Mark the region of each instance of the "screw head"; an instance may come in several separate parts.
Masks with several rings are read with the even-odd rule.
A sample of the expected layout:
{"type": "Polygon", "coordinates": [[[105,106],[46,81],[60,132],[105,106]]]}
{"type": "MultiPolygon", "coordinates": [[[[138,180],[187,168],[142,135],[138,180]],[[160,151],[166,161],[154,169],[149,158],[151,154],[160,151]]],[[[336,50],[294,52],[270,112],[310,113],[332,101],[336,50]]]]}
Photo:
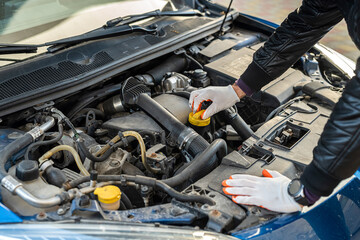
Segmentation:
{"type": "Polygon", "coordinates": [[[58,216],[59,215],[61,215],[65,214],[65,210],[63,208],[59,208],[57,211],[58,216]]]}
{"type": "Polygon", "coordinates": [[[45,220],[47,218],[47,214],[45,212],[41,212],[36,216],[37,220],[45,220]]]}
{"type": "Polygon", "coordinates": [[[141,190],[142,192],[146,192],[150,189],[149,188],[148,186],[143,186],[145,185],[141,186],[141,190]]]}

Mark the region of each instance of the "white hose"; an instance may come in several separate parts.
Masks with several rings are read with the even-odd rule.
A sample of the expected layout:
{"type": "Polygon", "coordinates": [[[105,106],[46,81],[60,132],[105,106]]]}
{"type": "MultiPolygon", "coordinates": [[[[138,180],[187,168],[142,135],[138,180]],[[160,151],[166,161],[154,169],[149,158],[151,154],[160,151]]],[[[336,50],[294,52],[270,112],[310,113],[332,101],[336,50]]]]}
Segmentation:
{"type": "MultiPolygon", "coordinates": [[[[122,133],[124,137],[131,136],[132,136],[136,138],[139,143],[140,147],[141,153],[142,162],[145,168],[149,171],[155,173],[157,173],[161,170],[159,169],[155,169],[148,165],[147,161],[146,160],[146,148],[143,139],[140,134],[134,131],[126,131],[122,133]]],[[[110,147],[110,146],[111,145],[107,144],[97,152],[94,154],[96,157],[100,156],[106,152],[110,147]]],[[[109,141],[113,144],[114,144],[120,140],[121,139],[118,135],[109,141]]]]}
{"type": "Polygon", "coordinates": [[[90,175],[82,163],[82,162],[79,155],[76,150],[72,147],[67,145],[60,145],[53,148],[47,152],[39,158],[39,162],[40,164],[51,157],[51,156],[57,152],[62,151],[66,151],[70,152],[73,156],[78,167],[82,175],[87,176],[89,176],[90,175]]]}
{"type": "Polygon", "coordinates": [[[143,140],[143,139],[140,134],[134,131],[126,131],[122,133],[125,137],[128,136],[132,136],[136,138],[139,143],[140,147],[141,153],[142,162],[145,168],[149,171],[155,173],[157,173],[161,170],[159,169],[155,169],[148,165],[147,161],[146,160],[146,151],[145,144],[143,140]]]}

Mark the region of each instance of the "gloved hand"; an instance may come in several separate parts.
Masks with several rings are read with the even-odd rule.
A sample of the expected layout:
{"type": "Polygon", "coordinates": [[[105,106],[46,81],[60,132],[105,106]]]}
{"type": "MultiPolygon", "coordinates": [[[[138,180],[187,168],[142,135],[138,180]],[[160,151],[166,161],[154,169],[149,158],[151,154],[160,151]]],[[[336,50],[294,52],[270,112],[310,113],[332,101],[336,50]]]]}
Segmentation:
{"type": "Polygon", "coordinates": [[[231,85],[225,87],[209,87],[191,92],[189,101],[189,105],[192,109],[194,114],[195,113],[201,110],[201,104],[205,101],[212,101],[212,103],[206,110],[202,115],[202,119],[206,119],[210,117],[216,113],[231,107],[237,102],[241,101],[240,100],[236,93],[231,85]]]}
{"type": "Polygon", "coordinates": [[[232,195],[232,199],[235,203],[247,205],[256,205],[276,212],[289,213],[299,211],[303,208],[288,194],[288,185],[291,180],[276,171],[265,170],[263,170],[262,174],[267,177],[260,177],[242,174],[233,175],[227,180],[223,180],[222,185],[226,187],[223,190],[225,194],[232,195]]]}

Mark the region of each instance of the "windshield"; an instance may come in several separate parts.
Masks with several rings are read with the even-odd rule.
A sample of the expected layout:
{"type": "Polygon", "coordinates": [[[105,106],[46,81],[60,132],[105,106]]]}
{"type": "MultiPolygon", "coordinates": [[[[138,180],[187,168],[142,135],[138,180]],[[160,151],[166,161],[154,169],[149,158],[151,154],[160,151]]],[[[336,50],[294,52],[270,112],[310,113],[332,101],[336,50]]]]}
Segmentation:
{"type": "MultiPolygon", "coordinates": [[[[87,32],[102,26],[110,19],[133,14],[139,14],[158,9],[162,10],[168,2],[164,0],[145,0],[141,1],[121,0],[29,0],[0,0],[0,43],[15,44],[38,44],[73,36],[87,32]]],[[[4,65],[33,56],[35,54],[12,54],[0,59],[0,66],[4,65]]],[[[44,52],[40,50],[38,53],[44,52]]]]}
{"type": "Polygon", "coordinates": [[[74,20],[81,18],[85,21],[72,23],[74,24],[62,33],[68,36],[67,32],[76,32],[77,35],[83,30],[102,26],[103,22],[101,20],[105,21],[111,18],[132,14],[137,14],[153,10],[164,7],[166,1],[155,0],[149,1],[137,1],[105,0],[79,0],[75,1],[71,0],[2,0],[0,11],[0,39],[3,44],[4,42],[11,43],[18,42],[35,35],[53,28],[65,21],[74,20]],[[77,29],[80,31],[73,31],[77,29]]]}

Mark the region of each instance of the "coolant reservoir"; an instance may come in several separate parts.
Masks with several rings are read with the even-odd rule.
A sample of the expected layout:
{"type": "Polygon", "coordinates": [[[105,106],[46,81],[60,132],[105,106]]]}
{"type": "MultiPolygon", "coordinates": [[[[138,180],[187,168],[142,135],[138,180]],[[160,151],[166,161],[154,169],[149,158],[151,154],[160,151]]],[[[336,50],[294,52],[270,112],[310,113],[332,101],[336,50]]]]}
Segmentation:
{"type": "Polygon", "coordinates": [[[198,133],[202,136],[204,136],[206,132],[210,131],[210,125],[211,119],[210,117],[206,119],[202,119],[201,116],[204,112],[206,110],[202,110],[195,113],[195,114],[192,112],[189,114],[188,121],[191,128],[192,128],[198,133]]]}
{"type": "MultiPolygon", "coordinates": [[[[23,185],[23,187],[37,198],[41,199],[45,199],[53,197],[61,193],[61,189],[55,186],[49,184],[44,181],[41,177],[37,177],[37,174],[27,172],[25,175],[24,172],[19,173],[19,169],[17,169],[17,166],[13,166],[9,169],[8,173],[23,185]],[[22,178],[23,180],[19,179],[18,177],[22,178]],[[31,175],[30,179],[28,174],[31,175]]],[[[24,216],[33,216],[41,212],[56,211],[57,206],[49,208],[36,208],[30,205],[17,195],[13,195],[12,193],[1,186],[1,190],[2,200],[5,205],[11,210],[19,215],[24,216]]],[[[25,170],[30,170],[27,165],[25,170]]],[[[32,172],[35,169],[31,169],[32,172]]]]}
{"type": "Polygon", "coordinates": [[[121,192],[119,188],[115,186],[111,185],[106,186],[98,188],[95,189],[94,194],[97,195],[102,208],[105,210],[118,210],[120,206],[121,192]]]}

